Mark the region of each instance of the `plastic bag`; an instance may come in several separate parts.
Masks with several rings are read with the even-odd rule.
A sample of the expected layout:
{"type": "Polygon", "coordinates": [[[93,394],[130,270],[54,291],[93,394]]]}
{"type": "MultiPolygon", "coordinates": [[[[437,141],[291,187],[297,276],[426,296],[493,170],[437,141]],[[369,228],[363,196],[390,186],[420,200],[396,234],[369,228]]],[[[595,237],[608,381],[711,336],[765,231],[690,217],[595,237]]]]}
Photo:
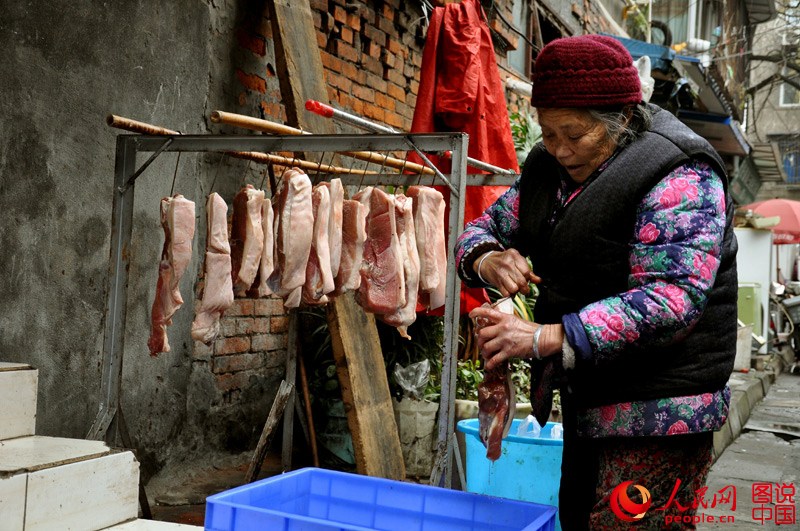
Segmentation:
{"type": "Polygon", "coordinates": [[[534,438],[538,438],[541,431],[541,427],[536,419],[533,415],[528,415],[520,424],[517,431],[517,436],[524,437],[534,438]]]}
{"type": "Polygon", "coordinates": [[[404,368],[399,363],[394,366],[393,374],[396,382],[402,389],[404,398],[409,398],[418,400],[422,399],[430,377],[430,363],[428,359],[411,364],[404,368]]]}
{"type": "Polygon", "coordinates": [[[634,61],[634,65],[636,66],[640,79],[642,94],[642,101],[649,102],[654,90],[655,79],[651,76],[651,67],[650,56],[645,55],[634,61]]]}
{"type": "Polygon", "coordinates": [[[551,439],[563,439],[563,426],[560,424],[554,424],[551,429],[551,439]]]}

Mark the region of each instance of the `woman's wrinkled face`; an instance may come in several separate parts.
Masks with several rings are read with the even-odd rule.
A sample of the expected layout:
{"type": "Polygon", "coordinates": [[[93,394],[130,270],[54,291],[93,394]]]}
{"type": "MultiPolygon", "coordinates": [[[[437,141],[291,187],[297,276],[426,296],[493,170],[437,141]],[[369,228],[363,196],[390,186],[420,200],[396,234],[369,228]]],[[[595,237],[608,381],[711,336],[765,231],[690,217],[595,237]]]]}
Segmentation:
{"type": "Polygon", "coordinates": [[[591,116],[588,111],[581,109],[555,108],[538,108],[537,111],[544,145],[547,150],[565,169],[575,182],[582,183],[615,151],[616,143],[608,137],[607,131],[601,122],[591,116]]]}

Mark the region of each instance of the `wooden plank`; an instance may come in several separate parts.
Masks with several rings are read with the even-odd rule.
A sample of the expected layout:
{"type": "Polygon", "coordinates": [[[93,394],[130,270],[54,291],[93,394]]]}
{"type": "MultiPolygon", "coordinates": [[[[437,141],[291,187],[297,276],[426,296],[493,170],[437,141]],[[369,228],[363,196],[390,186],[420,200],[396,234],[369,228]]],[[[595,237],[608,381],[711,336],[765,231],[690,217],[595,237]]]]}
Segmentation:
{"type": "MultiPolygon", "coordinates": [[[[276,60],[278,71],[285,74],[278,77],[288,125],[322,134],[335,132],[330,120],[305,110],[305,102],[308,98],[328,103],[327,90],[323,82],[324,72],[319,52],[310,4],[309,0],[268,0],[276,60]]],[[[293,445],[294,413],[294,391],[296,380],[297,316],[291,311],[287,352],[286,379],[294,387],[284,415],[282,450],[282,468],[284,472],[290,470],[293,445]]],[[[300,154],[304,159],[321,161],[323,154],[310,154],[300,154]]]]}
{"type": "Polygon", "coordinates": [[[253,457],[245,477],[245,482],[250,483],[255,480],[259,472],[275,430],[277,425],[287,406],[288,400],[294,389],[294,385],[282,380],[263,429],[253,457]]]}
{"type": "Polygon", "coordinates": [[[6,363],[4,370],[0,370],[0,440],[33,435],[35,431],[38,379],[38,370],[32,369],[28,366],[19,366],[15,368],[6,363]]]}
{"type": "Polygon", "coordinates": [[[327,89],[324,83],[324,71],[319,52],[310,4],[309,0],[269,0],[277,67],[283,74],[278,76],[288,124],[320,134],[336,132],[332,120],[323,117],[305,110],[305,100],[312,99],[323,102],[329,102],[327,89]]]}
{"type": "MultiPolygon", "coordinates": [[[[358,473],[394,479],[405,479],[403,459],[374,318],[365,314],[350,294],[338,297],[328,306],[328,316],[343,394],[349,425],[353,438],[358,473]]],[[[337,132],[332,121],[304,110],[305,100],[312,99],[324,102],[329,101],[309,0],[267,0],[270,8],[277,67],[282,74],[279,78],[288,125],[321,134],[337,132]]]]}
{"type": "Polygon", "coordinates": [[[294,410],[296,382],[296,365],[298,338],[298,322],[297,309],[289,310],[289,324],[287,342],[287,351],[285,375],[285,381],[289,383],[290,387],[284,409],[279,413],[283,413],[283,434],[281,460],[282,472],[291,471],[293,445],[294,423],[294,410]]]}
{"type": "Polygon", "coordinates": [[[136,518],[138,510],[137,488],[139,472],[138,465],[132,453],[126,451],[89,460],[30,473],[28,477],[27,497],[25,511],[25,530],[60,529],[64,530],[101,529],[136,518]]]}
{"type": "Polygon", "coordinates": [[[328,318],[334,356],[353,443],[357,472],[366,475],[399,480],[405,479],[404,462],[381,351],[373,315],[365,313],[355,302],[351,291],[336,298],[328,306],[328,318]],[[365,330],[375,333],[365,334],[365,330]]]}

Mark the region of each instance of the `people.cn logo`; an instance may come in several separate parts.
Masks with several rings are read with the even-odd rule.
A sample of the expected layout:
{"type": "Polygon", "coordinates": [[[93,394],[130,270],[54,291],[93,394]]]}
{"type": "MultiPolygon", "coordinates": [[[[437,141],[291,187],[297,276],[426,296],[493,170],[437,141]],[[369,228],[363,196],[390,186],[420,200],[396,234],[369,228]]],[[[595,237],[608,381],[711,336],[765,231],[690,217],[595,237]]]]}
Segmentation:
{"type": "Polygon", "coordinates": [[[621,520],[627,522],[634,522],[644,517],[652,502],[650,492],[644,487],[640,485],[633,485],[639,492],[642,499],[642,503],[637,503],[631,500],[627,491],[628,487],[632,485],[634,481],[625,481],[617,486],[612,492],[610,498],[610,506],[615,515],[621,520]]]}

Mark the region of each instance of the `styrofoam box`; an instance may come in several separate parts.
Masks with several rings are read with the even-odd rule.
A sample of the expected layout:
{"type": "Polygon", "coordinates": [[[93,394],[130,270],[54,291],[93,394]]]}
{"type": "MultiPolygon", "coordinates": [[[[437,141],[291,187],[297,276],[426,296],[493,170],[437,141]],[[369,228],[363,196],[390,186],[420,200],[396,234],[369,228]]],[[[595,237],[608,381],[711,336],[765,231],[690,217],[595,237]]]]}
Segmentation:
{"type": "Polygon", "coordinates": [[[316,468],[304,468],[220,493],[206,498],[205,529],[213,531],[238,531],[264,529],[291,531],[355,530],[444,531],[487,529],[498,531],[552,531],[555,527],[555,507],[505,499],[423,485],[316,468]]]}

